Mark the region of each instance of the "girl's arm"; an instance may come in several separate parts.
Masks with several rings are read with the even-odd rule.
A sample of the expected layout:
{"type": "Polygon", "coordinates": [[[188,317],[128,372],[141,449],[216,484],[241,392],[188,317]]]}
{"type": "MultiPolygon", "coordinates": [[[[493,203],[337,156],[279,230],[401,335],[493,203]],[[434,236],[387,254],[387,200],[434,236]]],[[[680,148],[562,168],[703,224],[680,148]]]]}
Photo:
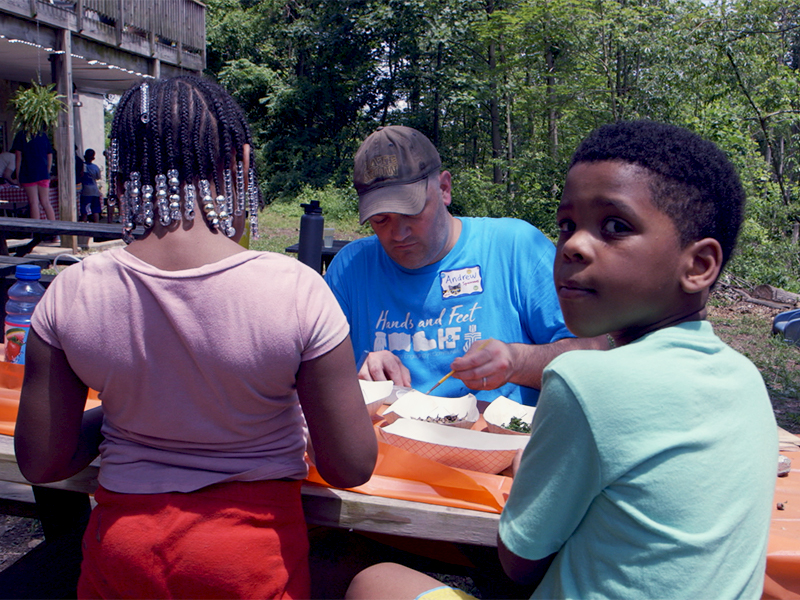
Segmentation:
{"type": "Polygon", "coordinates": [[[99,445],[103,438],[100,432],[103,416],[101,407],[84,412],[88,389],[72,370],[63,351],[47,344],[31,327],[28,337],[25,353],[26,363],[15,433],[15,449],[18,464],[23,475],[33,483],[45,483],[65,479],[83,470],[99,454],[99,445]]]}
{"type": "Polygon", "coordinates": [[[369,480],[374,469],[377,457],[377,441],[357,377],[352,347],[349,335],[340,345],[326,354],[315,359],[302,362],[297,375],[297,388],[299,399],[305,415],[315,455],[315,464],[321,476],[331,485],[344,488],[357,486],[369,480]]]}

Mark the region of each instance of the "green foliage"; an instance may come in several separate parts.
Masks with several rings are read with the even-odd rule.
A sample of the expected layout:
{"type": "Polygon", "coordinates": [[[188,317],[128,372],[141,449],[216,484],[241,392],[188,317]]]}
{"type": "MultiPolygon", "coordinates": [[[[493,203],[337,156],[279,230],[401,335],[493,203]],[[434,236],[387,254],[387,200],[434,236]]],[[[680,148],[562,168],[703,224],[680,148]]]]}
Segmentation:
{"type": "Polygon", "coordinates": [[[64,96],[54,92],[55,84],[42,85],[32,82],[29,88],[20,87],[9,99],[9,105],[14,108],[15,112],[13,127],[15,131],[24,130],[28,139],[40,132],[47,132],[56,122],[60,112],[66,110],[64,102],[64,96]]]}
{"type": "Polygon", "coordinates": [[[776,0],[653,0],[646,2],[611,0],[344,0],[294,0],[208,0],[208,68],[242,103],[253,124],[265,197],[297,203],[300,195],[321,194],[334,212],[348,203],[333,199],[350,186],[352,158],[361,140],[379,125],[404,123],[423,131],[437,146],[454,182],[452,211],[461,215],[519,217],[554,237],[553,217],[570,157],[578,143],[595,127],[618,119],[647,118],[683,125],[718,143],[737,165],[748,197],[748,217],[739,252],[729,267],[732,273],[788,289],[800,287],[800,248],[792,243],[793,226],[800,223],[800,5],[776,0]]]}
{"type": "Polygon", "coordinates": [[[742,229],[736,251],[727,269],[731,273],[755,285],[767,284],[800,294],[800,282],[795,274],[800,272],[797,249],[786,239],[777,238],[754,219],[747,219],[742,229]]]}
{"type": "Polygon", "coordinates": [[[346,188],[335,187],[332,183],[320,188],[305,185],[295,199],[299,203],[309,203],[316,200],[321,204],[324,218],[336,220],[358,219],[358,199],[354,188],[350,187],[346,188]]]}

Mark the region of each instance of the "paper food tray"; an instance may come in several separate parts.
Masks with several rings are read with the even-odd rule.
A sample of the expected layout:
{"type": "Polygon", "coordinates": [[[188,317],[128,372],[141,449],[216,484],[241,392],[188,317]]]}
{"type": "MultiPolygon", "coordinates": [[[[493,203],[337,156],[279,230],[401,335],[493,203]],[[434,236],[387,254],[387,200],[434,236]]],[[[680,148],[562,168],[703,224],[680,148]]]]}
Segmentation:
{"type": "Polygon", "coordinates": [[[511,436],[458,428],[409,419],[399,419],[378,429],[385,442],[426,458],[439,462],[448,466],[495,474],[499,473],[510,466],[518,450],[524,448],[529,437],[511,436]]]}
{"type": "Polygon", "coordinates": [[[535,407],[526,406],[512,400],[504,396],[499,396],[484,410],[483,417],[487,424],[488,431],[492,433],[522,436],[530,436],[530,433],[523,433],[506,428],[512,417],[516,417],[530,425],[532,421],[535,411],[535,407]]]}
{"type": "Polygon", "coordinates": [[[359,380],[363,397],[370,416],[375,416],[387,397],[392,393],[393,384],[391,380],[387,381],[375,381],[359,380]]]}
{"type": "Polygon", "coordinates": [[[429,419],[440,419],[455,415],[458,420],[445,424],[448,426],[468,429],[478,421],[480,415],[477,405],[477,399],[472,393],[458,398],[447,398],[427,395],[413,390],[398,398],[382,415],[390,424],[400,418],[425,421],[429,419]]]}

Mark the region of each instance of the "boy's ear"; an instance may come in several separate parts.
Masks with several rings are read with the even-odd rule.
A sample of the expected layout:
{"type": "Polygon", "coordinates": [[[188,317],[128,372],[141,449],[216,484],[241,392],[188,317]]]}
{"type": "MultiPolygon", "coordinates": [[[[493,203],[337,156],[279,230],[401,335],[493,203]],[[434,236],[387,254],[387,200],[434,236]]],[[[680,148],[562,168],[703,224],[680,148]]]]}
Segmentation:
{"type": "Polygon", "coordinates": [[[685,261],[680,279],[681,287],[685,293],[692,294],[710,289],[717,279],[721,269],[723,253],[719,242],[712,238],[705,238],[688,245],[683,251],[685,261]]]}

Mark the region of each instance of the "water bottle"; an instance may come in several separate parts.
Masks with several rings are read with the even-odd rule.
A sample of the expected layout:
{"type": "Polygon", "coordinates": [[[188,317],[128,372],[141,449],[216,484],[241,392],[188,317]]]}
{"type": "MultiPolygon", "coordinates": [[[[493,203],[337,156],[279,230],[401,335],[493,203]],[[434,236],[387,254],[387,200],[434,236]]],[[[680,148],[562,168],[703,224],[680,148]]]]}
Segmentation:
{"type": "Polygon", "coordinates": [[[5,335],[5,361],[19,364],[25,364],[25,348],[28,335],[30,329],[31,317],[38,302],[46,290],[39,281],[41,276],[41,269],[38,265],[24,264],[16,265],[16,276],[17,280],[8,290],[8,300],[6,304],[5,335]]]}
{"type": "Polygon", "coordinates": [[[304,213],[301,219],[299,237],[298,259],[318,272],[322,271],[322,245],[323,239],[324,219],[320,205],[318,200],[313,200],[308,204],[300,204],[304,209],[304,213]]]}

